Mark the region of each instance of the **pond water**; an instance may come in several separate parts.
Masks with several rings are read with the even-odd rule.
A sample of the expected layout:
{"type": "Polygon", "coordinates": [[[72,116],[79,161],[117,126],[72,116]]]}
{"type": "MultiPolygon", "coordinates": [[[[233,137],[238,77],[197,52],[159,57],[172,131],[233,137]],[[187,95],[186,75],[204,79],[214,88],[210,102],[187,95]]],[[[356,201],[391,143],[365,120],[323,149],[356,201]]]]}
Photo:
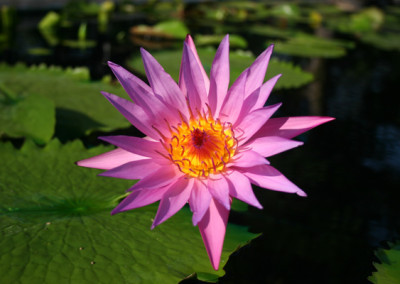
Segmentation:
{"type": "MultiPolygon", "coordinates": [[[[308,194],[306,198],[255,188],[255,193],[265,209],[261,210],[250,207],[247,212],[231,212],[230,222],[248,226],[250,231],[261,235],[232,255],[225,267],[226,273],[218,283],[370,283],[366,280],[374,270],[373,262],[378,261],[373,251],[379,247],[387,247],[387,242],[399,239],[400,217],[399,203],[400,197],[400,98],[397,93],[400,74],[400,52],[379,49],[352,38],[357,47],[348,50],[346,55],[338,58],[307,58],[276,53],[273,57],[291,61],[314,74],[315,80],[299,88],[274,90],[268,103],[284,102],[275,116],[321,115],[333,117],[337,119],[298,137],[306,143],[301,147],[270,158],[271,163],[308,194]]],[[[56,46],[50,55],[40,55],[27,52],[32,47],[45,46],[45,42],[35,27],[47,11],[24,11],[19,16],[14,48],[1,55],[0,60],[13,64],[21,60],[29,64],[45,63],[63,66],[89,66],[93,79],[98,79],[109,72],[103,62],[110,59],[123,65],[138,48],[127,41],[117,44],[106,35],[98,37],[94,48],[78,49],[56,46]]],[[[141,23],[152,22],[139,13],[136,18],[116,17],[114,28],[125,28],[141,23]]],[[[257,54],[264,49],[258,36],[241,31],[236,32],[248,41],[248,49],[257,54]]],[[[88,146],[98,143],[94,138],[102,133],[97,133],[81,138],[88,146]]],[[[207,27],[191,28],[197,33],[207,31],[207,27]]],[[[349,39],[348,35],[334,34],[337,39],[349,39]]],[[[189,278],[181,283],[201,282],[189,278]]],[[[68,137],[66,141],[77,137],[68,137]]]]}

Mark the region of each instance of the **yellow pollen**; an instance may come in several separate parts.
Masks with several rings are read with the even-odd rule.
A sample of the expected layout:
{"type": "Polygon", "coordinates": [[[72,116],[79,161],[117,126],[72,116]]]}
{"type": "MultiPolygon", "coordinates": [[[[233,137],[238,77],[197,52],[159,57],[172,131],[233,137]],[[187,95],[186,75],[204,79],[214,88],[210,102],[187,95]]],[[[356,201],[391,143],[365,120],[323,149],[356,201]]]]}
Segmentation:
{"type": "Polygon", "coordinates": [[[218,120],[214,120],[211,116],[199,115],[197,119],[191,118],[189,123],[183,121],[175,127],[170,127],[171,135],[169,139],[164,139],[164,148],[169,152],[168,156],[177,166],[180,171],[191,177],[206,177],[210,174],[215,174],[223,172],[227,164],[234,155],[237,147],[237,141],[234,135],[231,124],[226,123],[222,123],[218,120]]]}

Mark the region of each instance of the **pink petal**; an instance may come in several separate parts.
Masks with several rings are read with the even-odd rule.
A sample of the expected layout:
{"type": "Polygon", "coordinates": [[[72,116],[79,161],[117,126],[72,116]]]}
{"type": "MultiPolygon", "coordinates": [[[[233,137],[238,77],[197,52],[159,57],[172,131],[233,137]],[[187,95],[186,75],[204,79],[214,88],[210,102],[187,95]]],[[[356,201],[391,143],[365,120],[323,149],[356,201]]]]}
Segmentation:
{"type": "Polygon", "coordinates": [[[152,225],[152,229],[160,224],[172,216],[182,208],[187,202],[190,196],[191,191],[193,187],[193,179],[180,178],[174,185],[172,185],[164,195],[161,200],[156,216],[152,225]]]}
{"type": "Polygon", "coordinates": [[[210,192],[213,198],[226,208],[228,210],[230,210],[231,201],[229,197],[229,186],[227,180],[221,175],[217,175],[208,179],[208,189],[210,192]]]}
{"type": "Polygon", "coordinates": [[[245,98],[251,94],[254,91],[261,86],[264,81],[265,76],[268,65],[273,49],[273,45],[271,45],[261,54],[260,54],[250,67],[248,69],[249,74],[248,74],[247,78],[245,94],[245,98]]]}
{"type": "Polygon", "coordinates": [[[241,173],[237,171],[233,171],[230,175],[227,176],[227,178],[229,186],[229,192],[231,196],[260,209],[264,208],[262,206],[257,199],[253,192],[251,184],[249,180],[246,176],[241,173]]]}
{"type": "Polygon", "coordinates": [[[210,204],[212,197],[207,188],[202,182],[203,181],[196,180],[193,187],[189,200],[189,204],[191,209],[193,213],[192,221],[194,226],[196,226],[199,221],[203,218],[210,204]]]}
{"type": "Polygon", "coordinates": [[[224,101],[229,85],[230,78],[229,77],[230,73],[229,60],[229,35],[226,35],[222,41],[217,51],[213,62],[210,73],[210,88],[208,98],[211,110],[214,117],[218,117],[222,104],[224,101]]]}
{"type": "Polygon", "coordinates": [[[120,136],[108,136],[98,137],[102,140],[112,144],[116,146],[132,153],[151,158],[156,159],[165,159],[158,153],[164,153],[165,151],[160,142],[150,141],[142,138],[130,136],[118,135],[120,136]]]}
{"type": "Polygon", "coordinates": [[[160,135],[150,126],[155,123],[153,116],[138,105],[134,104],[131,102],[115,95],[104,92],[101,92],[125,118],[134,126],[140,131],[150,137],[154,139],[159,139],[160,135]]]}
{"type": "Polygon", "coordinates": [[[309,116],[305,116],[303,117],[289,117],[273,118],[267,121],[267,123],[262,127],[259,130],[254,136],[254,138],[262,137],[267,136],[278,136],[288,138],[292,138],[301,134],[317,126],[335,119],[331,117],[309,116]]]}
{"type": "Polygon", "coordinates": [[[137,189],[144,188],[152,189],[153,188],[163,187],[172,184],[179,178],[183,176],[176,168],[173,164],[169,166],[164,166],[154,169],[152,172],[141,179],[127,191],[133,191],[137,189]]]}
{"type": "Polygon", "coordinates": [[[134,179],[141,179],[152,173],[155,169],[156,170],[160,168],[159,164],[155,163],[153,159],[141,159],[143,160],[132,161],[109,170],[98,175],[101,176],[112,177],[116,178],[136,180],[134,179]]]}
{"type": "Polygon", "coordinates": [[[83,160],[77,162],[78,167],[79,166],[93,168],[108,170],[119,166],[129,162],[144,159],[147,157],[137,155],[122,149],[118,148],[113,150],[93,157],[83,160]]]}
{"type": "Polygon", "coordinates": [[[184,76],[185,83],[187,90],[187,95],[190,107],[193,112],[202,111],[205,106],[205,103],[208,103],[207,91],[205,85],[199,62],[197,60],[195,56],[188,45],[185,42],[184,46],[182,60],[182,69],[184,76]]]}
{"type": "Polygon", "coordinates": [[[265,82],[260,88],[254,91],[251,95],[247,97],[244,104],[250,104],[251,106],[249,112],[256,109],[261,108],[264,106],[273,88],[278,80],[281,76],[281,74],[279,74],[265,82]]]}
{"type": "Polygon", "coordinates": [[[271,166],[267,165],[262,165],[249,168],[243,168],[239,170],[255,184],[261,187],[266,188],[272,190],[280,191],[290,193],[296,193],[301,196],[305,196],[305,193],[293,183],[290,181],[276,169],[271,166]]]}
{"type": "Polygon", "coordinates": [[[222,120],[227,121],[234,125],[241,111],[244,98],[245,86],[246,85],[247,73],[245,72],[237,79],[229,90],[227,96],[226,94],[225,100],[221,108],[221,111],[219,116],[222,120]]]}
{"type": "MultiPolygon", "coordinates": [[[[187,35],[185,41],[185,42],[192,52],[197,62],[203,77],[203,79],[207,94],[210,87],[210,82],[207,74],[204,69],[200,59],[197,52],[194,42],[190,35],[187,35]]],[[[185,95],[187,91],[184,78],[184,73],[182,64],[181,62],[181,65],[179,77],[179,86],[185,95]]],[[[182,61],[183,63],[183,55],[182,57],[182,61]]]]}
{"type": "Polygon", "coordinates": [[[151,87],[154,93],[162,97],[166,104],[175,110],[181,111],[186,117],[188,116],[185,98],[177,84],[171,77],[156,60],[152,55],[142,48],[141,47],[141,52],[147,77],[149,81],[151,87]]]}
{"type": "Polygon", "coordinates": [[[215,270],[218,270],[221,256],[226,229],[229,212],[224,206],[212,199],[210,203],[209,207],[206,213],[198,225],[204,243],[209,257],[212,265],[215,270]]]}
{"type": "Polygon", "coordinates": [[[168,190],[169,186],[165,186],[167,187],[163,187],[151,189],[144,188],[142,189],[138,189],[134,191],[121,202],[116,208],[112,210],[111,214],[113,215],[121,212],[145,206],[160,200],[167,190],[168,190]]]}
{"type": "Polygon", "coordinates": [[[281,137],[277,136],[266,136],[268,137],[263,137],[252,139],[243,147],[247,147],[265,157],[269,157],[296,147],[304,144],[300,141],[296,141],[281,137]]]}
{"type": "Polygon", "coordinates": [[[247,115],[235,128],[241,131],[241,136],[239,133],[239,145],[242,145],[256,133],[266,122],[281,105],[280,103],[274,105],[255,110],[247,115]]]}
{"type": "Polygon", "coordinates": [[[234,157],[234,159],[232,163],[233,166],[238,167],[251,167],[259,165],[269,164],[269,163],[263,156],[256,152],[251,150],[247,150],[240,153],[236,156],[238,157],[234,157]]]}

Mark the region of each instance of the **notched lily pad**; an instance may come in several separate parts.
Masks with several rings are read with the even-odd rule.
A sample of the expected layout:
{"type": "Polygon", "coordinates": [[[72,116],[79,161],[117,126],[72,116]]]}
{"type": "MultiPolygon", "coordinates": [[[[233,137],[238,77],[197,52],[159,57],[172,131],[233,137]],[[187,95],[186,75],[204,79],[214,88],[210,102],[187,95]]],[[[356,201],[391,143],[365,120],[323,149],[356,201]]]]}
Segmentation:
{"type": "MultiPolygon", "coordinates": [[[[54,67],[49,67],[42,65],[29,68],[22,64],[18,64],[14,66],[9,66],[5,64],[0,64],[0,85],[16,96],[25,98],[33,102],[33,98],[28,98],[33,94],[41,97],[53,103],[57,109],[71,110],[68,112],[64,112],[62,116],[63,120],[57,120],[57,128],[68,128],[71,123],[81,128],[83,124],[88,127],[82,131],[86,135],[94,131],[109,131],[130,126],[130,124],[120,114],[100,93],[100,91],[106,91],[127,98],[127,95],[119,85],[114,86],[108,83],[102,82],[91,82],[89,79],[89,74],[86,68],[63,69],[54,67]],[[84,117],[95,123],[87,123],[80,119],[84,117]],[[73,115],[77,113],[83,115],[73,115]]],[[[77,137],[72,135],[65,133],[66,136],[72,138],[77,137]]],[[[47,142],[51,136],[46,136],[47,142]]]]}
{"type": "Polygon", "coordinates": [[[373,263],[377,271],[372,273],[372,276],[369,277],[368,280],[376,284],[400,284],[400,242],[398,241],[392,244],[389,244],[390,248],[386,250],[387,249],[378,249],[375,253],[381,263],[373,263]]]}
{"type": "MultiPolygon", "coordinates": [[[[73,162],[111,150],[111,147],[99,146],[88,150],[78,141],[62,144],[56,140],[51,140],[44,148],[40,148],[28,140],[19,151],[10,144],[0,143],[0,155],[2,159],[0,166],[0,264],[0,273],[3,283],[175,283],[195,273],[205,280],[214,280],[224,274],[224,270],[214,271],[210,263],[199,232],[191,223],[191,211],[185,207],[177,214],[153,230],[149,229],[156,212],[157,204],[112,216],[110,212],[133,183],[132,181],[95,176],[98,170],[77,167],[73,162]]],[[[254,237],[244,226],[228,225],[221,263],[223,267],[231,253],[254,237]]]]}

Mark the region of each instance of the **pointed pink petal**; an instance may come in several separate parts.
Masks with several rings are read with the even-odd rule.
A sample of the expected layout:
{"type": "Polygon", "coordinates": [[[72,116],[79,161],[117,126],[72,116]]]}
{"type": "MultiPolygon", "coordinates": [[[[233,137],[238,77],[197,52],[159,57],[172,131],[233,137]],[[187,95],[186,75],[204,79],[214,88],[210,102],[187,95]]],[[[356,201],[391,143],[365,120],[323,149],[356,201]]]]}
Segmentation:
{"type": "Polygon", "coordinates": [[[245,98],[251,94],[254,91],[261,86],[264,81],[265,76],[268,65],[273,49],[273,45],[271,45],[261,54],[260,54],[250,67],[248,69],[249,74],[248,74],[247,78],[245,94],[245,98]]]}
{"type": "Polygon", "coordinates": [[[213,117],[218,117],[222,104],[224,101],[228,90],[230,78],[229,55],[229,37],[227,34],[222,41],[217,51],[213,62],[210,73],[210,88],[208,97],[209,103],[212,113],[213,117]]]}
{"type": "Polygon", "coordinates": [[[244,105],[249,105],[250,107],[248,112],[250,112],[253,110],[261,108],[264,106],[273,88],[278,80],[281,76],[281,74],[279,74],[265,82],[259,89],[255,90],[252,94],[247,97],[244,103],[244,105]]]}
{"type": "Polygon", "coordinates": [[[156,123],[157,121],[161,121],[161,126],[164,119],[168,120],[171,124],[175,124],[179,118],[179,115],[176,113],[166,112],[165,110],[167,106],[160,95],[155,95],[150,87],[141,80],[122,67],[112,62],[108,62],[108,64],[119,81],[131,98],[134,103],[138,105],[144,109],[146,113],[151,114],[157,118],[153,123],[156,123]]]}
{"type": "Polygon", "coordinates": [[[265,107],[254,111],[248,114],[235,128],[239,130],[243,133],[239,135],[239,145],[242,145],[250,139],[266,122],[281,105],[280,103],[274,105],[265,107]]]}
{"type": "Polygon", "coordinates": [[[120,136],[110,136],[98,137],[102,140],[112,144],[116,146],[132,153],[147,157],[150,157],[154,159],[165,159],[158,153],[162,153],[166,152],[160,142],[150,141],[142,138],[130,136],[118,135],[120,136]]]}
{"type": "Polygon", "coordinates": [[[161,167],[159,164],[155,163],[153,159],[141,159],[143,160],[132,161],[109,170],[98,175],[101,176],[112,177],[116,178],[136,180],[134,179],[141,179],[145,177],[161,167]]]}
{"type": "Polygon", "coordinates": [[[113,215],[121,212],[145,206],[160,200],[169,187],[169,186],[151,189],[143,188],[145,189],[138,189],[134,191],[123,200],[116,208],[112,210],[111,214],[113,215]]]}
{"type": "Polygon", "coordinates": [[[134,191],[138,189],[145,188],[149,189],[156,188],[165,187],[163,186],[171,185],[176,182],[176,180],[184,176],[178,172],[174,165],[164,166],[154,170],[143,178],[139,180],[136,184],[131,187],[128,191],[134,191]]]}
{"type": "Polygon", "coordinates": [[[187,44],[185,42],[184,45],[182,63],[182,68],[184,76],[185,83],[187,90],[187,96],[191,110],[194,112],[198,111],[202,111],[208,101],[207,92],[199,63],[187,44]]]}
{"type": "Polygon", "coordinates": [[[293,183],[290,181],[276,169],[271,166],[267,165],[261,165],[256,167],[248,168],[242,168],[239,170],[255,184],[261,187],[266,188],[272,190],[285,192],[290,193],[295,193],[301,196],[305,196],[305,193],[293,183]]]}
{"type": "Polygon", "coordinates": [[[303,145],[303,142],[299,141],[296,141],[281,137],[277,136],[269,136],[263,137],[253,139],[244,145],[244,147],[249,147],[254,151],[265,157],[269,157],[296,147],[303,145]]]}
{"type": "Polygon", "coordinates": [[[254,138],[262,137],[267,136],[278,136],[288,138],[292,138],[301,134],[317,126],[335,119],[331,117],[307,116],[302,117],[287,117],[275,118],[268,120],[266,124],[254,135],[254,138]]]}
{"type": "Polygon", "coordinates": [[[225,98],[225,100],[221,108],[220,114],[219,116],[222,120],[227,121],[234,125],[241,111],[244,99],[244,95],[247,75],[245,71],[233,84],[225,98]]]}
{"type": "Polygon", "coordinates": [[[251,167],[259,165],[269,164],[269,162],[263,156],[256,152],[251,150],[247,150],[240,153],[236,156],[238,157],[234,157],[234,159],[232,163],[233,166],[238,167],[251,167]]]}
{"type": "Polygon", "coordinates": [[[207,212],[198,225],[204,243],[209,257],[212,265],[215,270],[218,270],[220,262],[221,252],[222,254],[223,245],[229,213],[229,211],[222,205],[218,202],[213,199],[212,198],[209,208],[207,212]]]}
{"type": "Polygon", "coordinates": [[[154,139],[159,139],[160,135],[150,126],[155,123],[153,116],[145,111],[144,109],[137,105],[129,101],[115,95],[104,92],[101,92],[125,118],[134,126],[140,131],[150,137],[154,139]]]}
{"type": "Polygon", "coordinates": [[[165,103],[175,110],[181,111],[183,115],[188,116],[185,98],[177,84],[171,77],[156,60],[152,55],[142,48],[141,47],[141,52],[147,77],[149,81],[151,87],[154,93],[162,97],[165,103]]]}
{"type": "Polygon", "coordinates": [[[227,178],[229,186],[229,192],[231,196],[260,209],[264,208],[262,206],[257,199],[253,192],[251,184],[249,180],[246,176],[241,173],[237,171],[233,171],[230,175],[227,176],[227,178]]]}
{"type": "Polygon", "coordinates": [[[194,180],[192,179],[181,178],[173,185],[167,191],[162,198],[156,215],[154,221],[152,225],[152,229],[160,224],[172,216],[182,208],[187,202],[190,196],[191,191],[193,187],[194,180]]]}
{"type": "MultiPolygon", "coordinates": [[[[197,52],[194,42],[190,35],[187,35],[185,41],[185,42],[189,48],[192,52],[197,62],[201,72],[203,79],[206,91],[208,93],[210,86],[210,82],[207,74],[204,69],[200,59],[197,52]]],[[[179,86],[184,94],[188,91],[187,90],[185,83],[183,67],[182,63],[183,61],[183,56],[185,55],[182,55],[181,68],[180,67],[179,82],[179,86]]]]}
{"type": "Polygon", "coordinates": [[[196,226],[199,221],[203,218],[210,204],[212,197],[207,188],[201,181],[195,181],[189,200],[189,204],[191,209],[193,213],[192,221],[194,226],[196,226]]]}
{"type": "Polygon", "coordinates": [[[129,162],[144,159],[146,159],[146,157],[135,154],[119,148],[113,150],[93,157],[76,162],[78,166],[108,170],[114,168],[129,162]]]}
{"type": "Polygon", "coordinates": [[[230,202],[229,191],[229,186],[227,180],[221,175],[217,175],[213,177],[208,179],[208,189],[210,192],[213,198],[226,208],[228,210],[230,210],[231,200],[230,202]]]}

